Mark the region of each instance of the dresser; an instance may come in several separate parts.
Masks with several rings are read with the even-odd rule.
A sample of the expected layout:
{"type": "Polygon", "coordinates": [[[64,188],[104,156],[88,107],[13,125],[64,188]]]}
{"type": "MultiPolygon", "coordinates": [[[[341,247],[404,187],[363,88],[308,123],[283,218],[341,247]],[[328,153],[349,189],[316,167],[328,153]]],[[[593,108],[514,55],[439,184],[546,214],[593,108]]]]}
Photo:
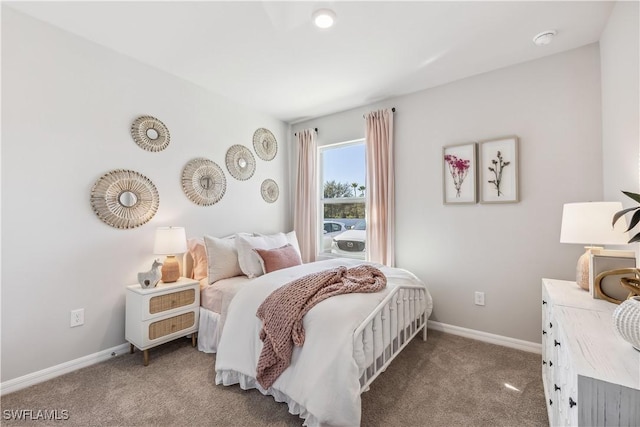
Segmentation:
{"type": "Polygon", "coordinates": [[[575,282],[547,279],[542,279],[542,375],[550,426],[640,426],[640,353],[616,334],[613,326],[612,315],[617,305],[591,297],[589,293],[578,287],[575,282]]]}
{"type": "Polygon", "coordinates": [[[149,349],[163,343],[191,334],[192,346],[196,344],[196,334],[198,329],[200,298],[199,282],[191,279],[181,278],[177,281],[170,283],[161,282],[154,288],[143,288],[138,284],[127,286],[126,291],[126,316],[125,337],[131,346],[131,353],[136,348],[143,351],[143,362],[146,367],[149,362],[149,349]]]}

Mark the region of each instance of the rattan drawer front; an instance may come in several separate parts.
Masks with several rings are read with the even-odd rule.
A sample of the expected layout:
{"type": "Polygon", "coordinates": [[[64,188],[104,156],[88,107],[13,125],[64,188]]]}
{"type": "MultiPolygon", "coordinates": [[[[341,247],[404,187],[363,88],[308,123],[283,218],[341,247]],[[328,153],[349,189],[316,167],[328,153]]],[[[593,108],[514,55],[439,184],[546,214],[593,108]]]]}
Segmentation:
{"type": "Polygon", "coordinates": [[[172,334],[172,333],[187,329],[195,325],[195,312],[189,312],[177,316],[154,322],[149,325],[149,339],[153,340],[165,336],[172,334]]]}
{"type": "Polygon", "coordinates": [[[152,297],[149,301],[149,310],[150,314],[153,314],[193,304],[195,301],[195,289],[186,289],[178,292],[152,297]]]}

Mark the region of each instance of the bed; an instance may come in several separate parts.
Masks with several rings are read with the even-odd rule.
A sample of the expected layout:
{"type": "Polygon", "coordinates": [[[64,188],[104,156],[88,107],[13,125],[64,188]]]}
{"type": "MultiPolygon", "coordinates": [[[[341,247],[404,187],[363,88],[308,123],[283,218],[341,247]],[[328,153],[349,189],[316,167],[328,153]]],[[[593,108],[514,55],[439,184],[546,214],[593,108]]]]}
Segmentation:
{"type": "MultiPolygon", "coordinates": [[[[263,388],[256,379],[256,368],[262,347],[259,337],[261,322],[256,316],[256,311],[264,299],[281,286],[303,276],[342,266],[349,268],[365,263],[354,259],[338,258],[293,266],[251,278],[240,276],[222,279],[202,286],[198,347],[201,351],[216,352],[216,384],[228,386],[237,384],[244,390],[254,388],[278,401],[287,403],[290,413],[299,415],[309,426],[336,425],[360,425],[361,395],[416,334],[422,333],[423,340],[427,338],[426,322],[432,311],[432,299],[426,286],[414,275],[406,270],[373,264],[383,272],[387,279],[387,288],[375,293],[339,295],[326,299],[309,311],[302,320],[307,338],[303,346],[294,348],[290,366],[281,374],[271,387],[263,388]]],[[[193,261],[187,253],[183,261],[187,274],[193,261]]]]}

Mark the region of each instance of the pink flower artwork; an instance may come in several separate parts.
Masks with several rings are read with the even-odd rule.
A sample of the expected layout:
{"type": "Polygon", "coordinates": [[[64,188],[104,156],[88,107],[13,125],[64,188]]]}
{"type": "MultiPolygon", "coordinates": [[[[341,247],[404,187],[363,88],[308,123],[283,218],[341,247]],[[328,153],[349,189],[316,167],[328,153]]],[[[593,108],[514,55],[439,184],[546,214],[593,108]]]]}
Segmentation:
{"type": "Polygon", "coordinates": [[[470,167],[470,160],[459,158],[457,156],[448,154],[444,156],[444,159],[447,163],[449,167],[449,171],[452,177],[456,191],[456,197],[460,197],[462,185],[469,171],[470,167]]]}

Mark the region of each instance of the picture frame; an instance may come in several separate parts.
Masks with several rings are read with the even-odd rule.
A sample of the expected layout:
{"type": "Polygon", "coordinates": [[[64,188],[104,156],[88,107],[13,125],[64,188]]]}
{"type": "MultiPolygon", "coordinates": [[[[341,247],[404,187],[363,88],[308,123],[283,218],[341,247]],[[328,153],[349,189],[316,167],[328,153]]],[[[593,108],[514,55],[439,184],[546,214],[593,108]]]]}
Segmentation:
{"type": "Polygon", "coordinates": [[[443,204],[473,204],[477,203],[477,147],[475,142],[455,145],[444,146],[442,152],[443,176],[443,204]]]}
{"type": "Polygon", "coordinates": [[[507,137],[496,138],[479,142],[479,187],[481,195],[481,203],[515,203],[519,202],[519,185],[518,181],[519,169],[518,136],[505,136],[507,137]]]}

